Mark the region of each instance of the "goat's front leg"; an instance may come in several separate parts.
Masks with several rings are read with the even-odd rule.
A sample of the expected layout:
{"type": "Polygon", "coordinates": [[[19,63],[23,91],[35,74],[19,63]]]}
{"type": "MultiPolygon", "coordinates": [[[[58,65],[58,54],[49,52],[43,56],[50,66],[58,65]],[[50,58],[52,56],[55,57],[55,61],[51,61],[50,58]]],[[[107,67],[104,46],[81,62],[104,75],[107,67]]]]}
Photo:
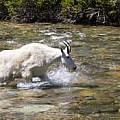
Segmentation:
{"type": "Polygon", "coordinates": [[[45,73],[40,76],[40,77],[42,81],[48,81],[49,79],[46,73],[45,73]]]}
{"type": "Polygon", "coordinates": [[[48,82],[49,80],[48,76],[45,74],[40,74],[42,75],[34,76],[33,75],[32,82],[48,82]]]}
{"type": "Polygon", "coordinates": [[[27,81],[33,82],[32,81],[32,72],[29,70],[24,70],[26,71],[22,71],[22,78],[23,78],[27,81]]]}

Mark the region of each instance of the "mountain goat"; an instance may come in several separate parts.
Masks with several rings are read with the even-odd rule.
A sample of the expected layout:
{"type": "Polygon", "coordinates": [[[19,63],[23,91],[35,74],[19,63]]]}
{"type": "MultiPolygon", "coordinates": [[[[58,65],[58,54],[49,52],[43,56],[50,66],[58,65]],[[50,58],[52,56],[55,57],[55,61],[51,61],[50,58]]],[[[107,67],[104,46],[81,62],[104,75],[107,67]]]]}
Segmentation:
{"type": "Polygon", "coordinates": [[[3,82],[8,81],[15,78],[23,78],[27,80],[32,80],[32,77],[41,77],[39,78],[44,79],[48,76],[46,76],[46,72],[48,68],[51,64],[56,62],[58,61],[62,61],[62,63],[66,65],[69,69],[76,69],[76,65],[75,64],[70,56],[71,48],[68,42],[66,41],[63,43],[67,46],[66,47],[65,49],[53,48],[43,44],[37,43],[33,43],[25,45],[22,47],[18,49],[12,50],[4,50],[0,52],[0,82],[3,82]]]}

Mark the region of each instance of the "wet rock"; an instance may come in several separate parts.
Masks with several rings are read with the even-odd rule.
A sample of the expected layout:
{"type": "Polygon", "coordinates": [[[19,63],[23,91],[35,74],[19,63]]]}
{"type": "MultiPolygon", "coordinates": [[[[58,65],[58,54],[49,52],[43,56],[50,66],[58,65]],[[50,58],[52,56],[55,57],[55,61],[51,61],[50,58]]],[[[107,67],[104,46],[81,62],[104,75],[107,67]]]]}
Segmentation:
{"type": "Polygon", "coordinates": [[[26,91],[25,90],[21,90],[19,93],[19,97],[31,98],[29,97],[33,98],[31,97],[36,98],[41,98],[47,96],[47,93],[43,91],[34,91],[30,90],[26,91]]]}
{"type": "Polygon", "coordinates": [[[72,84],[71,86],[74,87],[78,87],[91,88],[96,88],[100,86],[98,85],[97,84],[92,82],[93,81],[90,82],[86,81],[82,80],[84,81],[81,80],[77,81],[77,82],[72,84]],[[82,82],[81,83],[81,81],[82,81],[82,82]]]}
{"type": "Polygon", "coordinates": [[[119,111],[118,109],[114,108],[109,108],[111,107],[105,108],[99,108],[91,107],[88,107],[80,109],[79,113],[82,114],[87,114],[100,113],[115,113],[119,111]]]}
{"type": "MultiPolygon", "coordinates": [[[[114,91],[116,92],[114,93],[116,96],[120,96],[120,89],[114,91]]],[[[119,86],[116,86],[120,88],[120,84],[119,86]]]]}
{"type": "Polygon", "coordinates": [[[1,114],[0,115],[0,120],[24,120],[25,117],[23,116],[25,115],[19,112],[5,112],[1,114]]]}
{"type": "Polygon", "coordinates": [[[2,100],[0,101],[0,111],[4,110],[3,111],[6,110],[11,107],[12,105],[9,100],[2,100]],[[3,110],[3,109],[5,109],[3,110]]]}
{"type": "Polygon", "coordinates": [[[119,109],[112,107],[114,108],[110,107],[107,107],[109,108],[100,109],[99,112],[102,113],[106,113],[104,112],[111,113],[115,113],[119,111],[119,109]]]}
{"type": "Polygon", "coordinates": [[[93,90],[83,90],[81,91],[80,92],[80,96],[84,97],[88,97],[88,99],[93,99],[94,98],[95,99],[96,94],[97,96],[97,92],[93,90]]]}
{"type": "Polygon", "coordinates": [[[118,79],[120,79],[120,71],[109,71],[111,72],[106,72],[106,74],[113,78],[118,79]]]}
{"type": "Polygon", "coordinates": [[[22,113],[30,115],[33,114],[40,112],[44,112],[55,108],[55,106],[54,105],[50,105],[44,104],[42,105],[29,105],[19,108],[11,108],[11,111],[18,111],[22,113]]]}
{"type": "Polygon", "coordinates": [[[115,113],[119,112],[119,109],[113,106],[105,105],[97,105],[99,106],[93,105],[94,106],[89,105],[85,106],[87,105],[83,106],[83,104],[81,108],[80,104],[78,108],[78,106],[74,107],[76,106],[72,107],[73,108],[69,110],[71,111],[72,109],[72,113],[73,112],[81,114],[85,114],[83,115],[88,114],[92,114],[95,113],[93,114],[98,113],[115,113]]]}
{"type": "Polygon", "coordinates": [[[88,100],[95,100],[97,99],[93,96],[89,96],[85,98],[88,100]]]}

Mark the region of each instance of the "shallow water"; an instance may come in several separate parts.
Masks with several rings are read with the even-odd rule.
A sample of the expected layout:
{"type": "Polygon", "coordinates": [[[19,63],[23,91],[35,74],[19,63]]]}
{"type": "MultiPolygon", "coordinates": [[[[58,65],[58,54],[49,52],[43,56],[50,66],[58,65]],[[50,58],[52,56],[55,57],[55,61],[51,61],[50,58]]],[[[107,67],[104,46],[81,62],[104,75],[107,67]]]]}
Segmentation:
{"type": "Polygon", "coordinates": [[[86,26],[67,24],[50,24],[46,23],[38,24],[19,24],[3,22],[0,22],[0,51],[6,49],[14,49],[26,44],[33,42],[37,42],[46,44],[50,46],[57,47],[62,46],[62,41],[66,40],[71,42],[72,48],[72,56],[77,65],[77,70],[74,72],[68,71],[65,67],[57,65],[52,65],[49,69],[47,73],[50,79],[50,83],[43,83],[39,82],[33,83],[29,83],[21,82],[17,83],[17,87],[14,86],[14,81],[7,86],[0,86],[0,119],[21,120],[57,120],[97,120],[97,119],[104,120],[115,120],[120,119],[120,55],[120,28],[103,26],[86,26]]]}

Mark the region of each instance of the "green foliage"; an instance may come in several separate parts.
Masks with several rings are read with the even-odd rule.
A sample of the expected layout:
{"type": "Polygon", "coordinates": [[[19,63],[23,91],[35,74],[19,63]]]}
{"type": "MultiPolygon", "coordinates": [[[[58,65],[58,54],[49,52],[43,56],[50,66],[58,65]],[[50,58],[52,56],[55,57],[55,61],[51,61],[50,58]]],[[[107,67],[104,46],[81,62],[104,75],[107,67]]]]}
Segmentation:
{"type": "MultiPolygon", "coordinates": [[[[62,17],[70,16],[68,18],[75,16],[75,15],[78,11],[91,10],[91,9],[93,10],[95,9],[103,11],[106,15],[111,16],[111,18],[114,16],[118,15],[117,18],[119,18],[120,12],[120,0],[0,0],[0,5],[2,6],[1,8],[5,6],[6,7],[8,12],[9,12],[9,17],[12,18],[15,16],[16,18],[16,16],[22,19],[22,17],[30,20],[27,21],[31,21],[30,19],[36,20],[38,21],[42,18],[42,17],[47,18],[48,15],[50,18],[48,21],[53,18],[56,18],[57,14],[59,16],[58,14],[62,14],[62,17]],[[38,20],[36,19],[40,19],[38,20]]],[[[0,12],[2,11],[3,13],[2,9],[0,12]]]]}
{"type": "Polygon", "coordinates": [[[42,4],[43,0],[37,0],[37,5],[40,6],[42,4]]]}
{"type": "MultiPolygon", "coordinates": [[[[78,10],[88,9],[92,8],[96,9],[94,8],[99,8],[103,10],[109,12],[107,11],[112,11],[114,8],[116,4],[116,0],[61,0],[62,8],[63,9],[70,7],[73,7],[78,10]]],[[[25,3],[26,2],[30,2],[31,0],[27,0],[29,1],[25,0],[6,0],[5,3],[6,7],[7,7],[9,12],[11,16],[15,15],[17,10],[21,8],[25,3]]],[[[33,1],[37,3],[36,6],[42,6],[42,4],[46,2],[46,4],[49,3],[47,4],[51,3],[54,4],[52,3],[56,3],[57,0],[32,0],[33,1]]],[[[0,3],[4,2],[2,1],[4,0],[0,0],[0,3]]]]}
{"type": "Polygon", "coordinates": [[[82,9],[97,8],[106,9],[107,8],[111,8],[115,6],[116,0],[62,0],[62,7],[65,8],[69,6],[73,6],[78,9],[82,9]]]}
{"type": "Polygon", "coordinates": [[[16,11],[19,11],[17,10],[21,8],[20,7],[24,4],[22,3],[26,0],[7,0],[5,3],[6,7],[7,7],[10,14],[10,16],[15,16],[16,15],[16,11]]]}

